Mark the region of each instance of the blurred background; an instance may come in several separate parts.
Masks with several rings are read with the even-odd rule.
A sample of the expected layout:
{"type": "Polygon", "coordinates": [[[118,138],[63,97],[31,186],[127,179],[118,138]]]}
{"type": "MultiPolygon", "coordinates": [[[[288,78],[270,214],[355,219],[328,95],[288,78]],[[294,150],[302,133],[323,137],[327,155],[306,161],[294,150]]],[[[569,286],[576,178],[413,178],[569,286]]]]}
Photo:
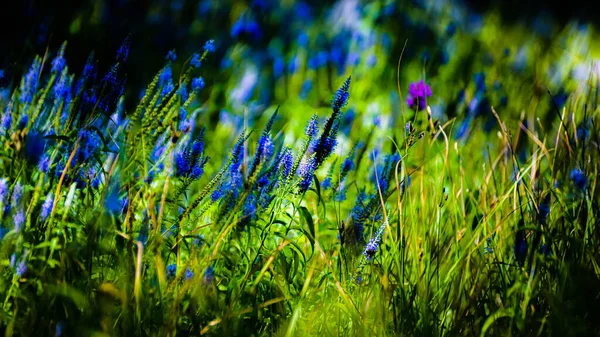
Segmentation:
{"type": "Polygon", "coordinates": [[[25,0],[3,2],[1,6],[0,86],[14,86],[35,55],[54,55],[63,41],[67,41],[66,57],[71,71],[80,74],[91,51],[102,69],[108,69],[114,61],[115,52],[127,37],[131,39],[131,53],[124,68],[127,75],[126,107],[131,111],[143,89],[163,66],[168,52],[174,50],[178,58],[173,64],[173,73],[178,74],[194,52],[200,52],[206,40],[215,39],[216,52],[204,62],[202,72],[207,85],[203,98],[216,120],[222,108],[237,114],[246,113],[252,116],[266,106],[297,100],[316,108],[327,105],[332,93],[347,75],[352,75],[355,83],[351,111],[357,110],[371,122],[376,111],[389,111],[392,118],[399,107],[396,67],[403,47],[406,43],[400,78],[401,88],[406,92],[408,83],[423,79],[432,84],[433,96],[429,102],[433,114],[442,119],[457,117],[470,121],[487,113],[477,107],[495,105],[503,114],[518,115],[534,101],[533,112],[542,116],[553,106],[548,100],[548,89],[560,104],[588,78],[598,51],[594,49],[596,18],[589,2],[568,6],[556,1],[444,1],[440,0],[376,1],[341,0],[337,1],[277,1],[163,0],[57,1],[25,0]]]}

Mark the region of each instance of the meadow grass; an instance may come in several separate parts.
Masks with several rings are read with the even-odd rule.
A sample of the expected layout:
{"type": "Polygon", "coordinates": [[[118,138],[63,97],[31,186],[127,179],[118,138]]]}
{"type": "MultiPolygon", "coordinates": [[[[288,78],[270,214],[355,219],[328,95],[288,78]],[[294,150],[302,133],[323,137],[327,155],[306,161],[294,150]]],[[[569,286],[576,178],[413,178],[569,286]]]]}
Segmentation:
{"type": "Polygon", "coordinates": [[[543,121],[529,113],[512,119],[488,104],[465,120],[435,118],[426,102],[433,93],[425,82],[398,85],[399,114],[391,120],[346,125],[347,102],[360,98],[365,83],[350,77],[338,79],[330,106],[311,110],[299,103],[266,108],[257,120],[221,114],[217,123],[207,120],[205,107],[197,102],[204,85],[199,66],[213,51],[209,44],[186,63],[180,75],[173,75],[171,58],[148,86],[134,111],[124,111],[124,65],[129,47],[127,40],[118,52],[113,66],[101,76],[92,57],[81,74],[70,72],[64,59],[64,46],[51,61],[47,55],[36,58],[20,83],[2,94],[2,144],[0,166],[0,206],[2,220],[0,297],[3,301],[1,323],[5,335],[104,336],[198,336],[422,335],[426,336],[599,335],[600,327],[594,319],[600,312],[598,199],[598,77],[594,74],[560,107],[549,94],[550,112],[543,121]]]}

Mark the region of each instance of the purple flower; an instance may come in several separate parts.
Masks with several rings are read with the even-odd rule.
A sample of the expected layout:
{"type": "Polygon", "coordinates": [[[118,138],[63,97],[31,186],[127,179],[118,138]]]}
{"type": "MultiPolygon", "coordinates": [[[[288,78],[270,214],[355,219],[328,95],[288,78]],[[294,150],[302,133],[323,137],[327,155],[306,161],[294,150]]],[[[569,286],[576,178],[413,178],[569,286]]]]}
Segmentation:
{"type": "Polygon", "coordinates": [[[407,96],[407,103],[411,108],[417,110],[415,111],[420,111],[425,109],[427,104],[426,102],[426,98],[432,95],[431,88],[422,81],[415,83],[411,83],[409,87],[409,92],[407,96]]]}

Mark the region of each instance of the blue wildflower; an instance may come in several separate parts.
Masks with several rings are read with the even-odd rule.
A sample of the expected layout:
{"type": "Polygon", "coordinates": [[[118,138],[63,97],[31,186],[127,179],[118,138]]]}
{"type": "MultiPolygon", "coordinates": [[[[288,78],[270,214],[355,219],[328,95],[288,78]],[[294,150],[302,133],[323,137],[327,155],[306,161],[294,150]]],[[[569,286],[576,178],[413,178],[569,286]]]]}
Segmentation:
{"type": "Polygon", "coordinates": [[[22,83],[21,90],[20,101],[23,103],[31,103],[38,83],[38,78],[41,66],[41,58],[36,58],[32,64],[24,79],[22,83]]]}
{"type": "Polygon", "coordinates": [[[198,77],[193,79],[191,84],[192,90],[197,91],[199,91],[204,88],[205,84],[204,80],[202,77],[198,77]]]}
{"type": "Polygon", "coordinates": [[[214,267],[212,266],[210,266],[205,270],[203,280],[205,284],[211,284],[214,280],[214,267]]]}
{"type": "Polygon", "coordinates": [[[26,128],[28,124],[29,121],[28,114],[23,114],[19,120],[18,129],[22,130],[26,128]]]}
{"type": "Polygon", "coordinates": [[[23,193],[24,190],[23,185],[21,185],[18,181],[13,188],[12,194],[12,198],[11,202],[13,207],[17,207],[20,203],[23,193]]]}
{"type": "Polygon", "coordinates": [[[407,97],[407,105],[416,111],[420,111],[425,109],[427,104],[426,102],[426,98],[432,95],[431,88],[422,81],[415,83],[411,83],[409,87],[409,91],[407,97]]]}
{"type": "Polygon", "coordinates": [[[176,276],[177,268],[176,264],[169,264],[167,267],[167,278],[170,279],[174,278],[176,276]]]}
{"type": "Polygon", "coordinates": [[[367,244],[363,253],[363,255],[368,259],[366,260],[371,260],[375,255],[378,249],[379,245],[375,238],[371,238],[369,242],[367,244]]]}
{"type": "Polygon", "coordinates": [[[11,129],[12,125],[12,116],[10,110],[10,104],[6,109],[4,113],[0,122],[0,127],[4,132],[8,132],[11,129]]]}
{"type": "Polygon", "coordinates": [[[27,264],[25,260],[23,259],[17,264],[16,271],[16,276],[19,277],[23,277],[27,271],[27,264]]]}
{"type": "Polygon", "coordinates": [[[281,153],[280,157],[278,170],[281,172],[281,177],[286,178],[288,177],[290,173],[294,163],[293,156],[291,149],[287,148],[281,153]]]}
{"type": "Polygon", "coordinates": [[[7,178],[4,178],[0,179],[0,204],[4,204],[5,201],[8,194],[8,183],[7,178]]]}
{"type": "Polygon", "coordinates": [[[158,86],[161,87],[168,84],[168,83],[172,83],[172,68],[168,65],[161,70],[158,81],[158,86]]]}
{"type": "Polygon", "coordinates": [[[347,103],[349,98],[349,92],[351,80],[351,76],[349,76],[344,82],[342,86],[337,90],[334,96],[332,103],[332,108],[336,113],[340,111],[347,103]]]}
{"type": "Polygon", "coordinates": [[[315,157],[310,157],[309,159],[303,160],[298,169],[298,174],[300,178],[299,186],[299,190],[301,193],[307,191],[310,187],[316,167],[315,157]]]}
{"type": "Polygon", "coordinates": [[[473,78],[476,86],[477,91],[478,91],[482,92],[486,90],[485,78],[485,74],[481,72],[474,74],[473,78]]]}
{"type": "Polygon", "coordinates": [[[586,188],[587,184],[587,177],[584,172],[580,169],[579,168],[575,168],[570,171],[570,179],[573,183],[575,187],[576,187],[580,190],[584,190],[586,188]]]}
{"type": "Polygon", "coordinates": [[[55,337],[61,337],[63,333],[64,327],[64,323],[61,321],[56,324],[55,335],[55,337]]]}
{"type": "Polygon", "coordinates": [[[331,188],[332,184],[332,178],[330,177],[326,177],[321,184],[321,187],[325,190],[327,190],[331,188]]]}
{"type": "MultiPolygon", "coordinates": [[[[74,160],[79,163],[86,163],[89,158],[93,156],[93,155],[100,146],[101,140],[99,136],[94,132],[89,131],[85,130],[81,130],[79,134],[79,146],[75,155],[74,160]]],[[[71,166],[75,166],[73,161],[71,166]]]]}
{"type": "Polygon", "coordinates": [[[127,36],[119,48],[117,52],[116,57],[117,62],[125,62],[128,57],[131,41],[130,36],[127,36]]]}
{"type": "Polygon", "coordinates": [[[203,155],[203,141],[201,137],[199,140],[194,141],[191,145],[184,147],[177,151],[175,160],[176,176],[194,179],[199,179],[204,171],[204,167],[209,158],[203,155]]]}
{"type": "Polygon", "coordinates": [[[64,57],[64,54],[66,46],[66,42],[64,42],[58,52],[56,56],[51,63],[51,72],[56,73],[61,73],[66,65],[66,61],[64,57]]]}
{"type": "Polygon", "coordinates": [[[211,200],[214,204],[216,202],[223,197],[224,193],[224,190],[222,185],[219,185],[211,194],[211,200]]]}
{"type": "Polygon", "coordinates": [[[318,116],[314,113],[309,121],[305,130],[305,134],[310,138],[314,138],[318,133],[318,116]]]}
{"type": "Polygon", "coordinates": [[[191,60],[190,61],[190,65],[194,67],[195,68],[199,68],[201,65],[201,59],[199,54],[195,53],[194,53],[191,60]]]}
{"type": "Polygon", "coordinates": [[[42,206],[42,209],[40,214],[40,218],[41,222],[44,222],[50,214],[53,206],[54,201],[54,197],[52,192],[49,192],[47,195],[45,200],[42,206]]]}
{"type": "Polygon", "coordinates": [[[242,212],[242,224],[247,224],[251,222],[255,218],[257,210],[257,202],[256,198],[254,194],[249,194],[245,200],[242,212]]]}
{"type": "Polygon", "coordinates": [[[167,54],[165,58],[168,61],[172,61],[172,62],[176,61],[177,57],[175,50],[170,50],[167,54]]]}
{"type": "Polygon", "coordinates": [[[215,51],[215,48],[214,41],[215,40],[211,39],[207,41],[206,41],[203,47],[204,51],[208,53],[211,53],[215,51]]]}
{"type": "Polygon", "coordinates": [[[365,247],[363,254],[367,259],[368,260],[372,260],[373,256],[374,257],[378,250],[380,244],[383,238],[383,234],[387,225],[387,223],[383,223],[380,227],[375,234],[375,236],[369,240],[369,241],[365,247]]]}
{"type": "Polygon", "coordinates": [[[15,214],[13,218],[15,232],[20,232],[24,225],[26,220],[25,213],[23,209],[24,208],[20,208],[15,214]]]}
{"type": "Polygon", "coordinates": [[[348,172],[353,170],[354,168],[354,162],[353,157],[347,157],[342,164],[341,171],[344,172],[348,172]]]}
{"type": "Polygon", "coordinates": [[[193,271],[189,268],[186,268],[184,276],[184,280],[190,280],[194,275],[193,271]]]}
{"type": "Polygon", "coordinates": [[[71,85],[68,74],[65,70],[61,75],[57,83],[54,87],[54,94],[57,101],[66,100],[68,100],[70,94],[71,86],[71,85]]]}
{"type": "Polygon", "coordinates": [[[82,75],[83,79],[88,79],[92,80],[95,78],[96,74],[96,68],[94,62],[94,55],[92,52],[88,57],[88,58],[84,67],[82,75]]]}

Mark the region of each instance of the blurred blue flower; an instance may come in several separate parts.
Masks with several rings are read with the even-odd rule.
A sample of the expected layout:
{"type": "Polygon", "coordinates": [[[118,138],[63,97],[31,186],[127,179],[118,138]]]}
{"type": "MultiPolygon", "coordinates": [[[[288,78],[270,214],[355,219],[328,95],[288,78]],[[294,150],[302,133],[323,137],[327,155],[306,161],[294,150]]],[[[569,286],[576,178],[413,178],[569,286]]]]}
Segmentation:
{"type": "Polygon", "coordinates": [[[212,39],[207,41],[206,41],[203,47],[204,51],[208,52],[206,53],[211,53],[215,51],[214,39],[213,41],[212,39]]]}
{"type": "Polygon", "coordinates": [[[170,50],[167,54],[165,58],[168,61],[176,61],[177,57],[175,50],[170,50]]]}
{"type": "Polygon", "coordinates": [[[570,175],[569,176],[575,187],[576,187],[580,190],[584,190],[586,188],[587,184],[587,177],[584,172],[580,169],[579,168],[575,168],[570,171],[570,175]]]}
{"type": "Polygon", "coordinates": [[[258,23],[250,16],[245,13],[243,13],[233,25],[231,29],[231,36],[235,38],[248,37],[254,40],[259,40],[262,36],[262,31],[258,23]]]}
{"type": "Polygon", "coordinates": [[[17,265],[16,270],[16,276],[19,277],[23,277],[27,271],[27,265],[26,260],[25,262],[23,258],[17,265]]]}
{"type": "Polygon", "coordinates": [[[64,54],[66,46],[66,42],[64,42],[58,52],[55,58],[52,60],[51,65],[51,71],[54,73],[61,73],[66,65],[66,61],[64,57],[64,54]]]}
{"type": "Polygon", "coordinates": [[[195,68],[199,68],[201,65],[201,59],[199,54],[195,53],[194,53],[191,60],[190,61],[190,65],[194,67],[195,68]]]}
{"type": "Polygon", "coordinates": [[[197,92],[203,89],[205,85],[204,79],[201,77],[195,77],[197,78],[193,78],[192,81],[191,85],[192,89],[193,90],[197,92]]]}
{"type": "Polygon", "coordinates": [[[203,280],[205,284],[211,284],[214,280],[214,267],[212,266],[210,266],[205,270],[203,280]]]}
{"type": "Polygon", "coordinates": [[[174,278],[176,275],[177,268],[176,264],[169,264],[167,267],[167,278],[170,279],[174,278]]]}
{"type": "Polygon", "coordinates": [[[193,271],[189,268],[186,268],[184,276],[184,280],[190,280],[194,275],[193,271]]]}
{"type": "Polygon", "coordinates": [[[11,204],[13,207],[17,207],[20,204],[24,189],[20,182],[17,182],[13,188],[12,195],[11,204]]]}
{"type": "Polygon", "coordinates": [[[44,202],[42,206],[42,209],[40,214],[40,218],[41,222],[44,222],[50,214],[53,206],[54,200],[53,193],[49,192],[46,197],[44,202]]]}
{"type": "Polygon", "coordinates": [[[332,179],[331,177],[327,177],[322,181],[321,186],[324,190],[327,190],[331,188],[332,183],[332,179]]]}
{"type": "Polygon", "coordinates": [[[14,231],[18,233],[22,230],[24,224],[26,219],[25,212],[22,207],[18,209],[13,218],[14,226],[14,231]]]}

